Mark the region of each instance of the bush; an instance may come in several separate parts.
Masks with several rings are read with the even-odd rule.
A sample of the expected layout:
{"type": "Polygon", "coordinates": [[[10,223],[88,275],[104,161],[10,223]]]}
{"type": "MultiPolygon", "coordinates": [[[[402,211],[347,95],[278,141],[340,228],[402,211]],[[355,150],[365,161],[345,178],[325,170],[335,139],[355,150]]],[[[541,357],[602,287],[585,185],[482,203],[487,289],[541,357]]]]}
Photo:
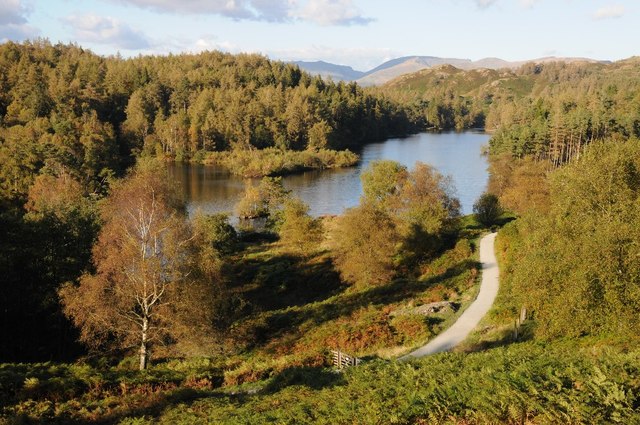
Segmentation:
{"type": "Polygon", "coordinates": [[[503,211],[497,196],[490,193],[483,193],[473,206],[473,212],[475,213],[477,221],[488,228],[493,225],[503,212],[503,211]]]}
{"type": "Polygon", "coordinates": [[[298,199],[290,199],[285,202],[282,214],[282,221],[279,231],[282,243],[302,252],[307,252],[318,247],[322,239],[322,229],[320,221],[308,215],[308,206],[298,199]]]}
{"type": "Polygon", "coordinates": [[[241,219],[268,218],[273,216],[278,208],[280,208],[284,202],[289,196],[290,191],[284,189],[281,177],[263,177],[259,184],[255,186],[249,181],[246,187],[244,197],[240,200],[236,206],[236,212],[241,219]]]}
{"type": "Polygon", "coordinates": [[[218,214],[208,215],[197,214],[193,221],[197,236],[201,238],[203,243],[207,244],[221,254],[225,255],[232,253],[237,249],[238,239],[237,233],[233,226],[229,222],[229,218],[227,214],[219,213],[218,214]]]}
{"type": "Polygon", "coordinates": [[[335,251],[335,263],[345,281],[366,286],[372,284],[381,284],[389,281],[395,273],[394,258],[400,238],[394,221],[390,215],[368,204],[363,205],[349,210],[339,219],[333,238],[336,244],[335,251]]]}

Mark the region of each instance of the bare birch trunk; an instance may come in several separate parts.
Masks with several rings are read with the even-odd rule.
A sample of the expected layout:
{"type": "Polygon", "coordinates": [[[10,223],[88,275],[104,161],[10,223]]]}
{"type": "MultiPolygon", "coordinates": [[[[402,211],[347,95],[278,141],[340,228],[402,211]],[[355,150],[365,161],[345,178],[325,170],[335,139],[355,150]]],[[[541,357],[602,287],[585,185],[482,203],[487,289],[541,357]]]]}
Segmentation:
{"type": "Polygon", "coordinates": [[[142,324],[141,341],[139,357],[139,370],[144,370],[147,368],[148,360],[147,337],[148,339],[148,318],[144,318],[142,324]]]}

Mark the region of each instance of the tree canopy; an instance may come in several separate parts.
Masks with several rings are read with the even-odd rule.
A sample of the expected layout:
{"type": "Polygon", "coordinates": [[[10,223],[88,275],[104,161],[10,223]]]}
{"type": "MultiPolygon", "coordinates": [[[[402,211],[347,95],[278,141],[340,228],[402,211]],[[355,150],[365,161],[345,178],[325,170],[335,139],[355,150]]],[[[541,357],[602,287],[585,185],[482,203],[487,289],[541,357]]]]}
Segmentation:
{"type": "Polygon", "coordinates": [[[322,151],[357,147],[366,142],[408,132],[415,129],[399,104],[364,90],[354,83],[333,83],[305,74],[295,65],[272,61],[260,55],[234,55],[218,52],[161,56],[142,56],[126,60],[119,57],[101,57],[76,45],[51,44],[45,39],[20,43],[8,42],[0,45],[0,161],[3,165],[0,175],[0,194],[7,196],[24,196],[36,175],[44,170],[65,170],[93,191],[104,191],[105,176],[121,173],[138,154],[182,159],[206,152],[233,150],[245,152],[272,148],[282,151],[322,151]]]}
{"type": "Polygon", "coordinates": [[[542,337],[576,336],[609,332],[619,336],[637,334],[638,328],[637,316],[640,311],[640,252],[638,244],[640,237],[640,145],[637,139],[622,143],[598,143],[591,146],[578,161],[552,174],[551,182],[551,206],[547,215],[529,213],[505,229],[505,237],[510,246],[511,263],[517,263],[510,277],[518,303],[533,310],[537,325],[535,332],[542,337]]]}
{"type": "Polygon", "coordinates": [[[385,282],[393,276],[400,267],[423,260],[436,252],[441,245],[441,236],[451,228],[459,214],[459,201],[455,198],[453,186],[449,178],[443,176],[432,167],[417,161],[412,171],[393,160],[373,161],[370,166],[361,176],[364,194],[358,207],[350,209],[339,220],[334,238],[336,247],[336,261],[339,269],[347,281],[363,284],[373,284],[385,282]]]}
{"type": "MultiPolygon", "coordinates": [[[[191,233],[179,204],[170,187],[167,176],[154,166],[143,163],[137,167],[128,178],[116,185],[103,207],[102,214],[104,223],[93,251],[93,261],[96,271],[81,277],[79,285],[68,285],[61,290],[61,297],[66,313],[80,329],[82,341],[94,347],[114,345],[121,348],[139,346],[140,370],[147,367],[149,351],[152,344],[161,345],[176,337],[173,331],[178,327],[174,321],[183,315],[176,311],[182,304],[178,301],[195,285],[192,269],[194,256],[191,233]]],[[[198,301],[189,296],[190,302],[198,301]]]]}

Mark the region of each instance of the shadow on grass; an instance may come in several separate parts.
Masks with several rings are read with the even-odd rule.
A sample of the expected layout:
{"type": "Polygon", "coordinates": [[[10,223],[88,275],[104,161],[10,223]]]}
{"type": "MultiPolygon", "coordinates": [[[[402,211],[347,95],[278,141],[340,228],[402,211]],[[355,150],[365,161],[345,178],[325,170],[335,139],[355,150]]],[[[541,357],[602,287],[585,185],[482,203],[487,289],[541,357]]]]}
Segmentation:
{"type": "Polygon", "coordinates": [[[513,215],[504,215],[497,219],[495,224],[500,227],[502,227],[509,223],[510,222],[516,220],[517,217],[513,215]]]}
{"type": "Polygon", "coordinates": [[[385,285],[373,287],[361,292],[351,293],[343,293],[338,297],[322,302],[316,302],[298,307],[272,312],[262,317],[261,323],[254,329],[253,338],[255,345],[267,343],[295,330],[305,323],[310,322],[314,327],[339,318],[349,316],[359,309],[379,305],[386,305],[412,299],[417,295],[434,286],[440,284],[449,279],[457,277],[474,268],[478,269],[481,265],[475,261],[467,259],[460,262],[438,275],[422,281],[409,281],[405,279],[397,279],[385,285]]]}
{"type": "Polygon", "coordinates": [[[484,232],[489,231],[493,232],[497,231],[513,220],[516,220],[516,216],[506,213],[499,217],[490,225],[485,225],[478,222],[473,215],[470,215],[462,217],[458,234],[452,234],[454,240],[460,237],[478,237],[484,232]]]}
{"type": "MultiPolygon", "coordinates": [[[[95,422],[101,424],[115,424],[127,417],[144,417],[152,420],[159,417],[165,410],[184,403],[190,404],[199,400],[210,399],[218,399],[241,405],[252,398],[275,393],[289,386],[303,386],[316,390],[345,384],[343,375],[327,369],[308,367],[290,367],[281,372],[271,380],[267,386],[255,394],[243,393],[231,395],[224,393],[181,388],[170,393],[161,395],[149,405],[124,409],[116,414],[106,416],[95,422]]],[[[60,422],[75,424],[86,423],[86,421],[66,420],[69,418],[61,418],[60,422]]]]}
{"type": "Polygon", "coordinates": [[[155,418],[160,416],[164,410],[178,405],[182,403],[191,403],[197,400],[207,398],[228,398],[228,396],[220,393],[215,393],[208,391],[200,391],[189,388],[180,388],[171,392],[151,394],[140,404],[126,407],[126,402],[115,411],[101,415],[97,412],[101,408],[96,408],[96,413],[90,413],[86,416],[80,417],[64,412],[59,413],[55,416],[46,415],[36,418],[30,415],[23,413],[19,413],[15,415],[6,417],[7,421],[1,423],[14,424],[67,424],[72,425],[79,424],[116,424],[129,417],[136,418],[142,417],[151,418],[155,418]]]}
{"type": "Polygon", "coordinates": [[[514,328],[512,327],[505,328],[499,331],[496,331],[495,335],[492,335],[491,339],[477,341],[463,349],[464,352],[480,352],[496,348],[504,347],[512,344],[526,342],[534,340],[533,323],[529,322],[522,325],[519,329],[517,340],[515,337],[514,328]]]}
{"type": "Polygon", "coordinates": [[[311,260],[302,256],[290,254],[280,254],[266,258],[244,258],[235,265],[235,278],[237,282],[253,282],[249,285],[233,285],[252,306],[258,311],[266,311],[304,305],[332,297],[342,286],[339,275],[328,257],[311,260]]]}
{"type": "MultiPolygon", "coordinates": [[[[167,409],[183,403],[192,403],[200,399],[211,398],[229,398],[225,395],[220,393],[205,392],[187,388],[181,388],[170,393],[161,395],[149,405],[134,407],[120,411],[114,414],[106,416],[100,420],[92,422],[98,424],[114,424],[119,423],[123,419],[129,417],[146,417],[157,418],[167,409]]],[[[83,423],[87,423],[79,420],[78,424],[83,423]]]]}
{"type": "Polygon", "coordinates": [[[316,390],[332,387],[345,384],[346,381],[341,373],[329,369],[309,367],[292,367],[284,370],[271,380],[269,384],[264,388],[263,393],[274,393],[290,386],[304,386],[316,390]]]}

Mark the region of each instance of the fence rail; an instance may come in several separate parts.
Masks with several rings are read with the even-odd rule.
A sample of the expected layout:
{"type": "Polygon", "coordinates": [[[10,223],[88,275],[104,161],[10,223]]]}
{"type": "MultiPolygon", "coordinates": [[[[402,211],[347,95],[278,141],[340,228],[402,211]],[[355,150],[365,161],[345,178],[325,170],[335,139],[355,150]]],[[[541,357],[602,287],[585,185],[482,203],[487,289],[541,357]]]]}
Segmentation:
{"type": "Polygon", "coordinates": [[[360,365],[362,359],[352,356],[351,356],[338,350],[331,350],[332,357],[334,366],[341,369],[343,368],[360,365]]]}

